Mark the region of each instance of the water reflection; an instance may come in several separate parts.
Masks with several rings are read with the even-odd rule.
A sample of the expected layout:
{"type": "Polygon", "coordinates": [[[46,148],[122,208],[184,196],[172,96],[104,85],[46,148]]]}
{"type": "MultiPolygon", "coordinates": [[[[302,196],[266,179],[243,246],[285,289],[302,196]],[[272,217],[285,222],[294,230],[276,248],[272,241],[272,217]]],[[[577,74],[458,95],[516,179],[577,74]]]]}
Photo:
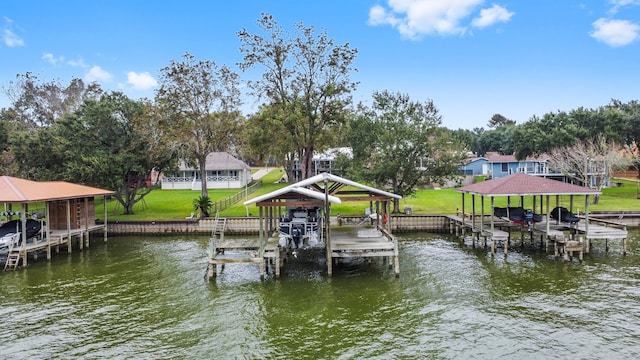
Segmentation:
{"type": "Polygon", "coordinates": [[[261,282],[256,264],[229,264],[212,283],[205,280],[207,237],[115,237],[106,244],[96,241],[82,252],[54,255],[51,261],[39,260],[26,269],[0,274],[0,306],[5,325],[0,330],[0,354],[5,358],[22,359],[61,358],[297,358],[301,359],[422,358],[629,358],[640,353],[640,267],[638,231],[632,231],[627,257],[612,244],[609,254],[597,249],[580,261],[565,262],[546,255],[543,251],[517,247],[505,257],[462,243],[455,238],[439,234],[402,234],[400,239],[401,273],[399,278],[379,259],[370,262],[358,259],[347,261],[334,268],[334,277],[326,277],[323,252],[307,251],[287,264],[280,279],[269,277],[261,282]]]}

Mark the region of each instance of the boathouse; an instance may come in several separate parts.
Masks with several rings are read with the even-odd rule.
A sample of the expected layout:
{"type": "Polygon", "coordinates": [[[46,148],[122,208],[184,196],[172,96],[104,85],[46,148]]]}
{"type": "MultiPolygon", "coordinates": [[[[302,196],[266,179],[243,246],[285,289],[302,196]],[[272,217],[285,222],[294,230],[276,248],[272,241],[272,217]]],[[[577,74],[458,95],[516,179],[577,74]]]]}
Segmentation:
{"type": "Polygon", "coordinates": [[[78,239],[80,249],[89,246],[89,233],[95,231],[102,231],[105,242],[107,238],[107,221],[106,198],[112,191],[61,181],[51,181],[39,182],[7,176],[0,176],[0,202],[4,205],[3,220],[10,221],[16,216],[22,224],[21,229],[25,229],[27,219],[37,219],[41,224],[41,230],[38,235],[27,239],[27,231],[21,231],[19,241],[15,244],[10,242],[4,269],[16,269],[20,261],[26,267],[28,255],[36,257],[39,252],[45,251],[48,260],[51,256],[51,249],[58,251],[61,246],[65,245],[68,252],[72,252],[72,240],[78,239]],[[104,219],[101,223],[97,223],[95,217],[95,200],[96,196],[102,196],[105,203],[104,219]],[[36,214],[33,208],[44,209],[36,214]]]}
{"type": "Polygon", "coordinates": [[[256,262],[260,264],[260,276],[264,277],[264,273],[271,265],[277,278],[285,258],[291,254],[290,249],[282,241],[283,231],[281,226],[285,220],[288,209],[294,209],[300,212],[310,209],[321,209],[321,215],[315,218],[309,223],[300,218],[304,225],[317,232],[317,239],[326,251],[327,275],[332,276],[334,265],[342,259],[357,257],[366,258],[381,257],[393,267],[395,274],[399,275],[399,260],[397,240],[391,233],[390,201],[401,196],[377,189],[328,173],[322,173],[312,177],[267,194],[246,201],[244,205],[256,204],[259,209],[260,230],[258,244],[238,244],[222,240],[224,235],[220,225],[224,220],[217,218],[212,239],[212,248],[208,272],[209,278],[216,277],[217,266],[237,262],[256,262]],[[330,223],[331,205],[354,201],[366,202],[370,210],[359,225],[350,227],[331,228],[330,223]],[[227,254],[239,250],[246,251],[250,255],[243,257],[227,254]]]}
{"type": "Polygon", "coordinates": [[[627,234],[626,227],[607,221],[589,218],[590,197],[600,195],[599,191],[590,188],[526,174],[519,173],[503,177],[461,187],[455,190],[462,193],[462,206],[458,214],[449,216],[452,231],[464,234],[465,230],[471,229],[473,238],[491,239],[491,251],[495,252],[496,242],[501,242],[506,255],[513,230],[520,232],[524,242],[524,234],[528,234],[532,240],[537,236],[546,243],[548,249],[553,243],[556,256],[561,252],[569,255],[576,251],[582,259],[583,252],[589,253],[591,240],[604,239],[606,244],[609,240],[621,240],[624,254],[626,251],[626,242],[627,234]],[[552,212],[565,207],[568,212],[578,214],[576,198],[584,197],[581,215],[573,221],[567,222],[552,212]],[[530,219],[522,219],[515,221],[509,216],[508,211],[511,207],[524,209],[526,197],[528,200],[530,219]],[[506,214],[501,213],[495,203],[497,197],[506,198],[506,214]],[[512,203],[512,200],[519,201],[519,204],[512,203]],[[487,197],[489,201],[488,209],[486,202],[487,197]],[[470,197],[471,206],[467,205],[470,197]],[[478,213],[478,196],[480,204],[478,213]]]}

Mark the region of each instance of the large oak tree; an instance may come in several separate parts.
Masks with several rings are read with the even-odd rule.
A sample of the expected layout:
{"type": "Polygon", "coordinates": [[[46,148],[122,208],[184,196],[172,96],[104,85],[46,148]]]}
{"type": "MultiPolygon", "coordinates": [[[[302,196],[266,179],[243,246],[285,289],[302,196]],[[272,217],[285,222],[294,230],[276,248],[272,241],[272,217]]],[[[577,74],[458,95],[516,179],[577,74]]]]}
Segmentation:
{"type": "Polygon", "coordinates": [[[284,140],[293,144],[295,155],[300,162],[302,180],[312,175],[312,159],[314,151],[325,149],[335,135],[338,127],[345,122],[345,109],[351,102],[351,93],[358,84],[351,81],[352,64],[358,51],[347,44],[335,45],[325,31],[317,33],[313,27],[307,27],[300,23],[296,25],[296,32],[293,36],[282,29],[270,14],[263,14],[257,25],[265,35],[253,34],[244,29],[237,33],[241,42],[241,51],[244,55],[243,62],[238,65],[245,71],[257,66],[263,67],[264,72],[258,80],[248,82],[255,96],[268,101],[265,105],[270,108],[268,116],[276,116],[276,120],[283,124],[278,129],[283,130],[273,136],[285,136],[284,140]]]}
{"type": "Polygon", "coordinates": [[[151,104],[131,100],[121,93],[104,94],[99,100],[85,100],[83,105],[76,111],[57,120],[54,125],[42,128],[21,140],[21,145],[15,148],[16,159],[20,165],[30,169],[29,178],[36,180],[64,180],[114,190],[114,197],[123,207],[125,214],[132,214],[134,205],[142,200],[152,189],[148,183],[152,171],[161,171],[172,166],[175,162],[174,155],[159,131],[156,118],[150,116],[151,104]]]}
{"type": "Polygon", "coordinates": [[[172,60],[169,65],[161,70],[160,79],[161,86],[156,93],[156,103],[164,113],[164,125],[171,135],[175,145],[180,148],[180,156],[185,162],[198,164],[201,183],[201,197],[208,198],[206,168],[206,157],[211,152],[228,150],[232,143],[241,121],[239,110],[241,104],[238,75],[226,66],[218,66],[215,62],[208,60],[197,61],[193,55],[185,53],[182,61],[172,60]]]}
{"type": "MultiPolygon", "coordinates": [[[[351,124],[348,138],[353,150],[353,160],[349,171],[352,175],[403,196],[412,195],[418,186],[454,178],[458,173],[458,168],[465,156],[460,144],[453,143],[449,132],[442,131],[439,111],[431,100],[422,103],[412,101],[407,94],[385,92],[374,92],[372,107],[361,106],[357,116],[351,124]]],[[[394,200],[394,212],[399,212],[399,201],[394,200]]]]}

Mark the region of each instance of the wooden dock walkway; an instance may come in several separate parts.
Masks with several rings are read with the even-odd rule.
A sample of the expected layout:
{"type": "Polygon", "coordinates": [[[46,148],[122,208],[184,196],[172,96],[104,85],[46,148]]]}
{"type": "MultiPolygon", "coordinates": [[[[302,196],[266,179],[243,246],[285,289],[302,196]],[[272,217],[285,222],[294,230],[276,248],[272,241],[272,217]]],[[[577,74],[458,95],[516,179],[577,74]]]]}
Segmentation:
{"type": "Polygon", "coordinates": [[[381,227],[375,228],[348,227],[332,229],[331,238],[327,246],[327,267],[328,275],[331,276],[333,264],[343,258],[356,257],[383,257],[394,270],[395,276],[399,276],[400,271],[399,264],[399,256],[397,239],[381,227]]]}
{"type": "MultiPolygon", "coordinates": [[[[268,272],[272,271],[275,277],[279,278],[288,253],[286,248],[279,246],[279,236],[276,232],[262,244],[257,240],[219,240],[222,235],[212,236],[211,240],[212,245],[207,272],[207,279],[216,278],[219,266],[221,272],[226,264],[241,263],[254,263],[259,265],[259,273],[262,280],[268,272]]],[[[333,267],[340,259],[356,257],[366,258],[377,257],[382,257],[389,262],[389,266],[394,268],[395,275],[399,277],[399,258],[397,241],[395,237],[383,230],[372,228],[354,227],[332,228],[330,240],[325,245],[328,259],[327,264],[327,275],[332,276],[333,267]]]]}
{"type": "Polygon", "coordinates": [[[27,266],[29,255],[34,259],[38,259],[38,253],[45,252],[47,260],[51,259],[52,250],[58,253],[61,246],[66,246],[68,254],[72,252],[72,244],[74,240],[78,240],[79,249],[88,248],[90,244],[90,233],[101,229],[105,235],[104,239],[106,242],[106,230],[107,226],[103,224],[99,224],[82,228],[66,230],[49,230],[43,229],[40,234],[25,241],[16,246],[10,246],[4,268],[6,270],[16,270],[21,260],[23,266],[27,266]]]}
{"type": "Polygon", "coordinates": [[[591,241],[601,239],[605,240],[605,251],[609,251],[609,241],[616,240],[620,241],[622,245],[623,254],[626,254],[627,250],[627,244],[628,232],[625,225],[621,225],[613,222],[600,220],[593,220],[588,225],[588,230],[586,225],[582,222],[578,223],[575,227],[577,233],[585,236],[586,240],[585,244],[586,248],[585,251],[589,254],[591,246],[591,241]]]}
{"type": "Polygon", "coordinates": [[[286,256],[286,250],[279,247],[277,238],[271,237],[268,241],[261,254],[261,245],[259,240],[226,240],[215,244],[209,259],[209,264],[207,274],[208,280],[217,277],[219,265],[220,271],[224,270],[226,264],[243,263],[255,263],[259,265],[260,278],[264,278],[271,267],[276,277],[280,276],[281,267],[286,256]]]}

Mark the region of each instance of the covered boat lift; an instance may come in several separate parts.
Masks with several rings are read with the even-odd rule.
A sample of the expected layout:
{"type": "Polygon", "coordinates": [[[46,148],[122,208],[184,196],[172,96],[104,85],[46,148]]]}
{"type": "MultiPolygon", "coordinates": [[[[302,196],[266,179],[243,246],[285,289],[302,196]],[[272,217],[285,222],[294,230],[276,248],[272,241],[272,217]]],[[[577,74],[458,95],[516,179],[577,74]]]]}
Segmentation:
{"type": "MultiPolygon", "coordinates": [[[[328,173],[322,173],[267,194],[247,200],[244,205],[256,204],[259,209],[260,225],[258,246],[256,246],[257,255],[253,261],[261,263],[261,278],[270,259],[274,261],[275,273],[278,278],[286,251],[279,243],[279,227],[283,212],[287,207],[314,208],[322,207],[321,240],[326,248],[327,275],[332,276],[333,264],[342,258],[353,257],[379,257],[388,258],[390,266],[394,266],[396,276],[399,276],[399,264],[397,240],[391,233],[391,227],[389,223],[390,200],[402,198],[401,196],[371,187],[328,173]],[[375,204],[376,211],[375,228],[362,230],[354,232],[332,231],[330,213],[332,204],[339,204],[350,201],[370,202],[370,208],[375,204]]],[[[224,259],[220,256],[226,251],[218,246],[210,258],[209,278],[215,276],[217,264],[224,264],[224,259]]],[[[229,244],[229,249],[233,249],[235,245],[229,244]]],[[[238,262],[230,258],[228,262],[238,262]]]]}
{"type": "Polygon", "coordinates": [[[28,254],[46,250],[48,260],[51,256],[51,248],[66,244],[69,253],[71,250],[71,241],[73,237],[79,238],[80,249],[89,245],[89,235],[91,231],[102,230],[105,242],[107,238],[107,215],[106,198],[112,191],[61,181],[51,181],[39,182],[7,176],[0,176],[0,203],[4,203],[6,220],[10,220],[14,216],[19,216],[24,229],[26,224],[30,204],[45,203],[45,213],[39,216],[43,224],[41,234],[31,239],[27,239],[26,232],[22,231],[19,246],[11,246],[5,264],[5,269],[11,268],[16,269],[20,260],[26,267],[28,254]],[[96,224],[94,200],[96,196],[103,196],[105,208],[103,224],[96,224]],[[21,210],[12,209],[14,205],[20,205],[21,210]]]}
{"type": "Polygon", "coordinates": [[[546,240],[548,250],[550,240],[557,246],[559,242],[565,251],[576,251],[590,253],[590,239],[623,240],[623,252],[626,252],[626,243],[627,233],[626,228],[620,229],[592,224],[589,214],[589,197],[600,195],[599,191],[585,187],[521,173],[517,173],[504,177],[461,187],[455,190],[462,193],[462,204],[461,213],[449,218],[463,229],[468,228],[477,236],[489,237],[492,242],[492,252],[495,252],[495,241],[503,241],[505,255],[507,252],[510,233],[499,228],[511,228],[515,224],[506,224],[502,219],[494,217],[495,203],[495,197],[506,197],[509,203],[511,197],[519,197],[522,204],[525,197],[532,197],[534,213],[539,204],[539,214],[544,214],[544,221],[531,225],[520,225],[521,230],[540,233],[546,240]],[[560,206],[560,196],[569,196],[569,211],[574,212],[574,197],[579,196],[584,196],[584,222],[580,224],[567,224],[551,217],[551,197],[555,197],[555,208],[560,206]],[[465,194],[471,195],[471,213],[466,212],[465,194]],[[490,215],[485,214],[485,200],[488,196],[490,200],[490,215]],[[481,208],[480,214],[476,213],[476,196],[480,196],[481,208]],[[571,237],[577,234],[583,236],[588,240],[583,243],[571,237]],[[570,239],[565,239],[564,230],[569,230],[570,239]],[[488,216],[488,223],[484,218],[488,216]]]}

